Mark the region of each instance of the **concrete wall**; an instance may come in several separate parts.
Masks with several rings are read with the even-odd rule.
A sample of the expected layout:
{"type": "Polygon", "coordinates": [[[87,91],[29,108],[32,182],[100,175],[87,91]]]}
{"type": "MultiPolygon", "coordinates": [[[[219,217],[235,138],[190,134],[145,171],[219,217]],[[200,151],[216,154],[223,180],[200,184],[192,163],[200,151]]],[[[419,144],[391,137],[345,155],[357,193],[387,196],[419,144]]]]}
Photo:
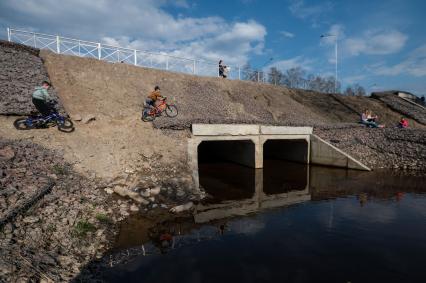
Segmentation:
{"type": "Polygon", "coordinates": [[[371,170],[350,156],[316,136],[312,134],[312,127],[282,127],[253,125],[195,124],[192,127],[192,138],[188,139],[188,162],[190,167],[193,172],[193,178],[196,186],[199,186],[198,159],[200,149],[204,154],[215,155],[216,158],[233,162],[254,168],[263,168],[263,158],[280,159],[309,164],[309,163],[354,169],[365,170],[371,170]]]}
{"type": "Polygon", "coordinates": [[[323,165],[337,167],[341,167],[345,168],[370,171],[371,169],[355,159],[334,146],[315,135],[311,135],[311,143],[310,158],[311,164],[323,165]]]}

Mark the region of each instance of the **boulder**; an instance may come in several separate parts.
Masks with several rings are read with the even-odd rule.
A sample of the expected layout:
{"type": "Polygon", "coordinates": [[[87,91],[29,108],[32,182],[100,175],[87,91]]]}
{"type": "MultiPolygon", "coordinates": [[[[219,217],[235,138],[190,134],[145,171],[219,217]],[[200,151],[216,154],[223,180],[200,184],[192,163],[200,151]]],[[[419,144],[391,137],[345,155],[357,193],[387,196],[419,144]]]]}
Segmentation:
{"type": "Polygon", "coordinates": [[[4,160],[7,161],[13,159],[15,157],[15,153],[12,147],[11,146],[7,146],[0,149],[0,160],[4,160]]]}

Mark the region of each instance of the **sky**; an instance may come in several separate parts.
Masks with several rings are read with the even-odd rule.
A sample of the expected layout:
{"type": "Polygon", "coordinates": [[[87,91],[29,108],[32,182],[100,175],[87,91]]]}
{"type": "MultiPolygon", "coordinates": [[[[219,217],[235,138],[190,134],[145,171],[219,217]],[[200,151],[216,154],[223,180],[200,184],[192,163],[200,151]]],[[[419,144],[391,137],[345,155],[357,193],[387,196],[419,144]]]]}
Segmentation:
{"type": "Polygon", "coordinates": [[[184,57],[217,61],[222,58],[226,64],[233,66],[249,63],[254,68],[265,69],[273,66],[284,71],[293,67],[301,67],[311,74],[325,76],[334,76],[336,38],[338,50],[338,78],[344,86],[360,83],[368,92],[395,89],[410,91],[418,95],[426,95],[426,0],[342,0],[338,1],[324,0],[217,0],[213,1],[179,0],[68,0],[64,1],[48,0],[0,0],[0,38],[7,39],[6,28],[10,27],[64,36],[150,51],[161,51],[184,57]],[[323,34],[332,36],[321,38],[323,34]]]}

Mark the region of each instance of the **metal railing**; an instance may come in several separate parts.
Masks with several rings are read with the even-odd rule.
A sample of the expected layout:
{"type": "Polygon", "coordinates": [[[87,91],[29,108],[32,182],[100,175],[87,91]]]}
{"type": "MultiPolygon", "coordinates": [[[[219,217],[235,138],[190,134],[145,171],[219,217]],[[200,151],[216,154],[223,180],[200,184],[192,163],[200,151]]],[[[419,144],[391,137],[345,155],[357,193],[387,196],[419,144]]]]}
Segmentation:
{"type": "MultiPolygon", "coordinates": [[[[59,54],[79,56],[80,57],[93,58],[110,62],[131,64],[137,66],[146,67],[203,76],[218,76],[218,65],[216,62],[199,59],[191,59],[171,55],[162,52],[158,53],[126,48],[88,41],[70,38],[27,31],[17,29],[7,28],[8,41],[22,44],[41,49],[46,49],[59,54]]],[[[265,82],[266,79],[262,72],[258,72],[244,69],[239,66],[229,66],[230,70],[228,74],[228,79],[248,80],[260,82],[265,82]],[[253,78],[252,73],[258,74],[253,78]]]]}

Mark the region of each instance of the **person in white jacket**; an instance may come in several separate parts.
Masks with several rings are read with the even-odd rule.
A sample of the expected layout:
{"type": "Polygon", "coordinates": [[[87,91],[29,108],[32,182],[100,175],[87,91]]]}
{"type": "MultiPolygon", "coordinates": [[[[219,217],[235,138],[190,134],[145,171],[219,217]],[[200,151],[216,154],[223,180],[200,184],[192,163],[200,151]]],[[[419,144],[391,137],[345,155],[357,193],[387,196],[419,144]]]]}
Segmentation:
{"type": "Polygon", "coordinates": [[[32,95],[32,101],[36,109],[44,116],[46,116],[50,114],[51,110],[49,103],[52,99],[48,93],[47,91],[50,87],[51,86],[49,82],[45,81],[43,81],[41,86],[35,88],[35,90],[32,95]]]}

